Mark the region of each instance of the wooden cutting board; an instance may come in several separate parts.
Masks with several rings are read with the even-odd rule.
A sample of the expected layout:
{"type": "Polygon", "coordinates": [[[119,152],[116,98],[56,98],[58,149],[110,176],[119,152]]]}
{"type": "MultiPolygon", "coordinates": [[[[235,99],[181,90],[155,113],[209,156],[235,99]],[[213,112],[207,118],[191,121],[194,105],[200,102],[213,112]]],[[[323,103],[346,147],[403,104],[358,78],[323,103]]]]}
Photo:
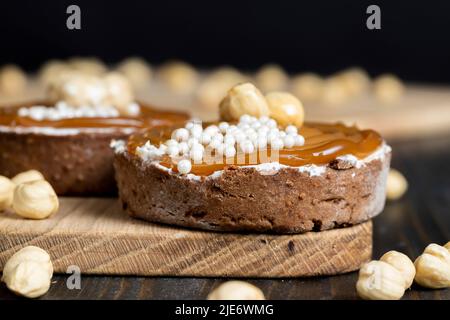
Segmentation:
{"type": "Polygon", "coordinates": [[[198,231],[153,224],[128,217],[121,209],[117,199],[77,198],[61,198],[60,211],[49,219],[38,221],[22,219],[10,212],[0,214],[0,268],[14,252],[27,245],[36,245],[46,250],[50,253],[56,273],[65,273],[69,265],[77,265],[83,274],[162,276],[277,277],[290,277],[338,274],[355,270],[371,258],[372,248],[372,221],[352,227],[322,232],[312,232],[300,235],[239,234],[198,231]]]}

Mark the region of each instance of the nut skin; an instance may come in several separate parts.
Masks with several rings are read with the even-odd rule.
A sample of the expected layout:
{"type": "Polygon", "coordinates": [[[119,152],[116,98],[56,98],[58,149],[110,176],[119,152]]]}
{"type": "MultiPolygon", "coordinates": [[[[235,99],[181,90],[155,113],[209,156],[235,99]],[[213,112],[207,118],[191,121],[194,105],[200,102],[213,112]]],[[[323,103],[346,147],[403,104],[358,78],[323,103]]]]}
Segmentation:
{"type": "Polygon", "coordinates": [[[382,256],[379,260],[389,264],[398,270],[403,275],[405,282],[405,289],[410,288],[414,280],[415,275],[416,271],[413,262],[409,258],[409,257],[402,253],[395,251],[389,251],[382,256]]]}
{"type": "Polygon", "coordinates": [[[221,102],[219,106],[220,116],[221,120],[226,121],[235,121],[245,114],[256,117],[267,116],[269,115],[269,109],[267,101],[260,91],[251,83],[242,83],[244,84],[239,84],[233,87],[229,90],[227,95],[221,102]]]}
{"type": "Polygon", "coordinates": [[[266,99],[269,107],[270,113],[270,117],[276,120],[280,126],[286,127],[288,125],[295,125],[296,127],[300,127],[303,125],[304,117],[304,110],[302,105],[300,101],[293,95],[289,93],[285,92],[271,92],[266,95],[266,99]]]}
{"type": "Polygon", "coordinates": [[[6,283],[7,287],[16,294],[30,298],[35,298],[43,295],[48,291],[53,273],[53,267],[50,257],[46,251],[40,248],[33,246],[27,246],[11,256],[4,266],[3,271],[2,281],[6,283]]]}
{"type": "Polygon", "coordinates": [[[401,272],[391,265],[382,261],[372,261],[367,263],[359,270],[359,277],[356,286],[357,293],[362,298],[368,300],[399,300],[404,295],[405,287],[405,280],[401,272]]]}
{"type": "Polygon", "coordinates": [[[241,281],[228,281],[223,283],[211,292],[208,296],[207,300],[265,300],[264,294],[260,289],[253,285],[247,282],[241,281]]]}
{"type": "Polygon", "coordinates": [[[448,249],[442,246],[435,244],[430,244],[425,249],[422,255],[419,256],[414,263],[416,270],[415,282],[424,287],[437,289],[450,287],[450,253],[448,249]]]}
{"type": "Polygon", "coordinates": [[[6,177],[2,176],[0,176],[0,212],[9,208],[10,208],[12,204],[15,185],[11,180],[6,177]]]}
{"type": "Polygon", "coordinates": [[[11,180],[15,185],[17,185],[28,182],[39,180],[43,180],[45,179],[43,175],[39,171],[35,170],[27,170],[29,171],[22,172],[13,177],[11,180]]]}
{"type": "Polygon", "coordinates": [[[57,195],[49,183],[44,180],[33,181],[24,183],[17,185],[14,191],[14,195],[12,207],[16,214],[25,218],[34,219],[44,219],[58,211],[59,203],[57,195]]]}
{"type": "Polygon", "coordinates": [[[387,199],[390,200],[396,200],[402,197],[407,190],[408,188],[408,183],[405,177],[399,171],[394,169],[390,169],[387,180],[386,193],[387,199]]]}

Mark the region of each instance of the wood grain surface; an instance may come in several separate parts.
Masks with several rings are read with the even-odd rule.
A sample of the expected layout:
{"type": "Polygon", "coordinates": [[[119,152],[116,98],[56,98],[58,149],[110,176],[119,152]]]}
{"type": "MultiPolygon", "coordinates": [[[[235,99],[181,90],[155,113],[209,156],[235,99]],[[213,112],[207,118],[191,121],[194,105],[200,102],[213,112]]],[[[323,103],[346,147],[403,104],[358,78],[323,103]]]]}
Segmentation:
{"type": "Polygon", "coordinates": [[[295,235],[273,235],[218,233],[177,228],[153,224],[128,217],[121,209],[117,199],[81,198],[62,198],[60,202],[60,211],[49,219],[39,221],[25,220],[10,213],[3,214],[0,218],[0,267],[16,251],[25,245],[36,245],[50,252],[56,273],[65,273],[69,265],[77,265],[83,274],[128,275],[203,276],[268,277],[288,277],[336,274],[355,270],[371,258],[372,246],[372,223],[368,222],[353,227],[295,235]]]}

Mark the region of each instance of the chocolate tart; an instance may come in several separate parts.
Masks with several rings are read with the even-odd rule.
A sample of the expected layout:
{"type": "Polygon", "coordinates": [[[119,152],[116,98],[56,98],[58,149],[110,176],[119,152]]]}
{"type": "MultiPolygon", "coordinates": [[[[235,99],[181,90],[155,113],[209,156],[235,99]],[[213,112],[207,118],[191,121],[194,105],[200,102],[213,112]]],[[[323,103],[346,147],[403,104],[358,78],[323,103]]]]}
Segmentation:
{"type": "Polygon", "coordinates": [[[136,117],[73,118],[58,120],[36,120],[18,115],[19,108],[37,105],[49,106],[51,104],[39,102],[25,105],[0,108],[0,175],[11,177],[21,172],[31,169],[39,170],[51,184],[58,195],[95,196],[104,196],[118,193],[114,179],[113,154],[109,145],[112,139],[126,139],[129,135],[137,132],[145,128],[184,122],[188,118],[186,114],[159,111],[141,104],[141,115],[136,117]]]}
{"type": "Polygon", "coordinates": [[[385,186],[390,163],[391,149],[375,131],[359,129],[342,125],[306,124],[298,132],[306,138],[304,146],[281,149],[277,161],[262,162],[258,156],[255,163],[236,164],[236,159],[227,159],[226,164],[193,164],[189,174],[180,174],[167,156],[155,161],[145,160],[136,153],[136,147],[150,141],[155,144],[169,137],[162,131],[149,130],[144,134],[133,135],[128,141],[115,144],[115,159],[114,163],[120,198],[124,209],[130,216],[153,222],[218,231],[236,231],[274,233],[299,233],[325,230],[353,225],[367,221],[381,212],[385,202],[385,186]]]}

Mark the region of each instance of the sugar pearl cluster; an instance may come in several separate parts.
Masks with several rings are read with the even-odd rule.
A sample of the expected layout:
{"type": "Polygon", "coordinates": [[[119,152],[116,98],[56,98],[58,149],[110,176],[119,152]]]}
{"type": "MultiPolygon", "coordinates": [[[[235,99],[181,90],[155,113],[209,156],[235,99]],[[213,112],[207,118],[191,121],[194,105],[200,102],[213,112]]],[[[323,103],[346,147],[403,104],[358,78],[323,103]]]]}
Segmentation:
{"type": "MultiPolygon", "coordinates": [[[[38,121],[47,120],[57,120],[73,118],[90,117],[119,117],[119,112],[115,107],[109,106],[89,106],[73,107],[63,101],[61,101],[56,103],[54,107],[37,106],[25,107],[19,108],[18,115],[22,117],[28,117],[38,121]]],[[[136,103],[129,104],[130,114],[134,113],[139,114],[140,107],[136,103]]]]}
{"type": "Polygon", "coordinates": [[[247,115],[242,115],[237,124],[231,124],[227,122],[221,122],[217,125],[211,125],[205,128],[197,121],[194,120],[187,123],[184,128],[174,130],[169,140],[157,147],[148,142],[144,145],[136,149],[137,154],[145,160],[151,159],[156,159],[164,155],[170,156],[173,160],[178,161],[177,168],[179,172],[184,174],[189,173],[192,167],[191,162],[198,163],[202,163],[206,154],[221,155],[227,157],[233,157],[238,153],[250,154],[258,150],[266,149],[269,145],[272,150],[279,150],[285,148],[290,148],[304,145],[304,137],[298,133],[297,127],[290,125],[283,130],[279,128],[276,121],[266,116],[258,118],[247,115]]]}

